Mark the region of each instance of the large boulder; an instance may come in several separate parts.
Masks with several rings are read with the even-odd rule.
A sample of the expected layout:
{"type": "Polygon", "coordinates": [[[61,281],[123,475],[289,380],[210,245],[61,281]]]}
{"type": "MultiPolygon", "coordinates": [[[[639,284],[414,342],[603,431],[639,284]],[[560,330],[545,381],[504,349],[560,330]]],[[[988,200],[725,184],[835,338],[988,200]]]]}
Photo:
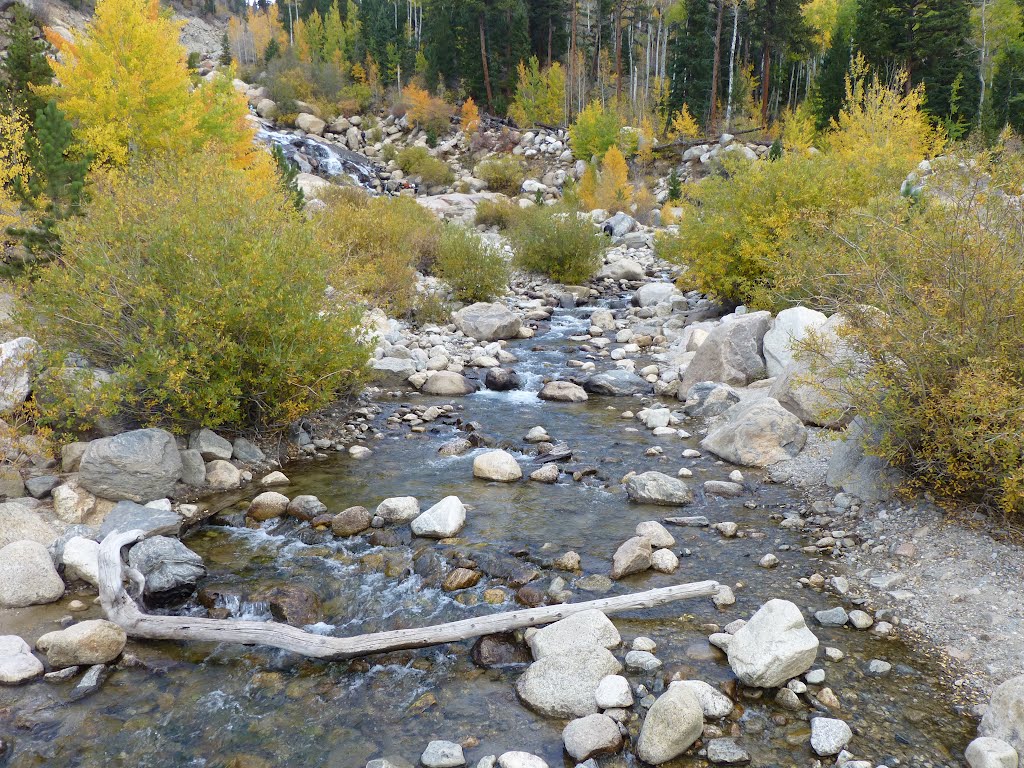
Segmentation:
{"type": "Polygon", "coordinates": [[[162,536],[155,536],[136,544],[129,552],[129,564],[146,578],[144,593],[147,597],[163,601],[174,600],[190,595],[198,581],[207,573],[201,557],[176,539],[162,536]]]}
{"type": "Polygon", "coordinates": [[[410,525],[413,533],[418,536],[441,539],[454,536],[462,529],[466,519],[466,510],[460,499],[456,496],[448,496],[443,499],[415,518],[410,525]]]}
{"type": "Polygon", "coordinates": [[[607,235],[613,237],[623,237],[636,229],[639,223],[631,216],[623,212],[618,212],[602,222],[601,227],[602,231],[607,235]]]}
{"type": "Polygon", "coordinates": [[[415,497],[407,496],[405,497],[393,497],[385,499],[378,505],[375,511],[377,516],[381,517],[386,523],[408,523],[417,518],[420,513],[419,501],[415,497]]]}
{"type": "Polygon", "coordinates": [[[59,537],[57,530],[42,518],[40,514],[28,504],[17,502],[0,503],[0,549],[16,541],[29,540],[48,546],[59,537]]]}
{"type": "Polygon", "coordinates": [[[54,602],[64,594],[64,583],[57,573],[47,548],[37,541],[16,541],[0,549],[0,608],[17,608],[54,602]]]}
{"type": "Polygon", "coordinates": [[[578,385],[567,381],[552,381],[546,383],[538,393],[538,397],[543,400],[562,402],[571,402],[575,403],[587,401],[589,397],[586,391],[578,385]]]}
{"type": "Polygon", "coordinates": [[[117,504],[106,517],[99,529],[98,536],[100,540],[115,530],[123,532],[131,530],[141,530],[147,537],[159,535],[175,536],[180,532],[183,521],[182,516],[176,512],[158,507],[143,506],[129,501],[122,501],[117,504]]]}
{"type": "Polygon", "coordinates": [[[866,448],[877,444],[881,436],[879,430],[873,430],[862,417],[857,417],[851,423],[840,440],[835,443],[826,473],[826,482],[831,488],[840,489],[865,501],[882,501],[890,498],[901,479],[900,473],[883,458],[869,454],[866,448]]]}
{"type": "Polygon", "coordinates": [[[768,397],[735,406],[725,414],[726,422],[713,430],[700,443],[701,447],[734,464],[762,467],[794,457],[801,451],[807,441],[807,430],[799,419],[780,405],[776,400],[768,397]]]}
{"type": "Polygon", "coordinates": [[[650,471],[634,475],[626,481],[625,486],[628,497],[634,502],[670,506],[684,506],[693,502],[693,493],[683,481],[665,474],[654,471],[650,471]]]}
{"type": "Polygon", "coordinates": [[[51,666],[59,668],[81,665],[105,664],[117,658],[124,648],[127,638],[125,630],[110,621],[102,620],[88,620],[73,625],[65,629],[48,633],[40,637],[36,643],[36,648],[45,653],[51,666]]]}
{"type": "Polygon", "coordinates": [[[969,744],[965,752],[965,757],[970,768],[1018,768],[1019,762],[1019,757],[1017,752],[1011,745],[1000,739],[989,737],[978,737],[969,744]]]}
{"type": "MultiPolygon", "coordinates": [[[[838,312],[822,324],[804,329],[804,338],[813,333],[813,344],[807,349],[799,349],[791,354],[785,366],[775,374],[777,377],[768,394],[806,423],[835,429],[846,426],[854,417],[854,408],[847,384],[835,371],[841,371],[846,375],[853,375],[859,367],[858,358],[839,333],[845,320],[838,312]]],[[[765,341],[767,347],[768,338],[766,334],[765,341]]]]}
{"type": "Polygon", "coordinates": [[[1001,739],[1009,744],[1018,752],[1024,754],[1024,675],[1019,675],[1000,684],[993,693],[978,730],[979,735],[1001,739]]]}
{"type": "Polygon", "coordinates": [[[189,448],[198,451],[205,461],[224,460],[231,460],[233,453],[233,446],[229,441],[208,429],[201,429],[193,432],[189,439],[189,448]]]}
{"type": "Polygon", "coordinates": [[[422,391],[428,394],[448,396],[461,396],[470,394],[477,391],[477,385],[465,377],[458,373],[450,371],[438,371],[428,378],[422,386],[422,391]]]}
{"type": "Polygon", "coordinates": [[[819,642],[817,638],[807,627],[799,608],[790,601],[773,599],[764,604],[732,637],[728,649],[729,665],[742,683],[752,687],[772,688],[780,686],[810,669],[816,658],[819,642]]]}
{"type": "Polygon", "coordinates": [[[621,638],[615,626],[603,612],[594,609],[576,613],[537,630],[528,640],[534,659],[538,660],[544,657],[582,648],[591,647],[615,648],[620,644],[621,638]]]}
{"type": "Polygon", "coordinates": [[[476,456],[473,462],[473,475],[478,478],[488,480],[502,482],[513,482],[522,478],[523,474],[521,467],[512,455],[503,450],[492,450],[476,456]]]}
{"type": "Polygon", "coordinates": [[[695,384],[684,393],[681,389],[678,395],[685,402],[684,409],[687,415],[697,418],[706,418],[723,414],[740,401],[739,393],[729,385],[715,382],[708,381],[695,384]]]}
{"type": "Polygon", "coordinates": [[[812,331],[824,325],[827,319],[823,313],[801,306],[796,306],[781,311],[776,317],[773,325],[763,337],[763,351],[768,377],[777,377],[794,360],[794,347],[812,331]]]}
{"type": "Polygon", "coordinates": [[[713,329],[701,345],[697,348],[693,358],[686,370],[680,385],[680,391],[688,391],[697,382],[711,381],[738,386],[744,386],[766,375],[765,361],[762,354],[763,338],[771,326],[772,318],[769,312],[761,311],[747,314],[729,316],[713,329]]]}
{"type": "Polygon", "coordinates": [[[64,565],[64,575],[69,582],[78,579],[97,587],[99,580],[98,562],[99,550],[99,545],[96,541],[80,536],[76,536],[71,538],[64,543],[61,559],[64,565]]]}
{"type": "Polygon", "coordinates": [[[597,646],[569,648],[563,652],[547,655],[532,664],[516,683],[516,691],[521,700],[533,710],[548,717],[567,718],[583,717],[598,712],[595,693],[604,676],[616,674],[622,669],[621,664],[607,649],[597,646]]]}
{"type": "Polygon", "coordinates": [[[596,374],[588,378],[583,386],[586,392],[597,395],[612,396],[629,396],[637,394],[649,394],[653,392],[653,386],[643,378],[632,372],[622,369],[615,369],[596,374]]]}
{"type": "Polygon", "coordinates": [[[622,258],[605,265],[596,275],[596,279],[606,279],[636,281],[642,280],[645,276],[645,270],[637,261],[627,258],[622,258]]]}
{"type": "Polygon", "coordinates": [[[325,121],[311,114],[301,113],[296,116],[295,121],[296,127],[309,134],[313,134],[321,137],[326,127],[325,121]]]}
{"type": "Polygon", "coordinates": [[[142,503],[170,496],[182,474],[183,467],[175,439],[170,433],[160,429],[151,428],[126,432],[115,436],[92,441],[88,446],[81,460],[79,481],[85,489],[99,497],[115,500],[125,500],[142,503]]]}
{"type": "Polygon", "coordinates": [[[452,314],[452,319],[458,329],[471,338],[483,341],[491,341],[518,337],[522,325],[520,317],[512,312],[504,304],[479,302],[462,309],[452,314]]]}
{"type": "Polygon", "coordinates": [[[6,412],[24,403],[31,390],[31,361],[38,349],[38,344],[30,337],[20,337],[0,344],[0,412],[6,412]]]}
{"type": "Polygon", "coordinates": [[[652,705],[643,722],[637,744],[637,756],[646,763],[656,765],[667,762],[680,755],[696,742],[703,731],[704,724],[702,708],[694,694],[687,687],[671,685],[652,705]]]}
{"type": "Polygon", "coordinates": [[[416,373],[416,363],[412,359],[392,357],[383,357],[383,358],[371,360],[370,367],[373,372],[374,380],[386,383],[403,383],[412,375],[416,373]]]}

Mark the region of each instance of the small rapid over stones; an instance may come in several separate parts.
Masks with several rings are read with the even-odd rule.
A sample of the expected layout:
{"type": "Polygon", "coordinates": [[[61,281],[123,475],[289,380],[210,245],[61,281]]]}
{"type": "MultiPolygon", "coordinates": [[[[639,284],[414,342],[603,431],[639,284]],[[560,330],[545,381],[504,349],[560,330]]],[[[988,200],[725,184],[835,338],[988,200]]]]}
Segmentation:
{"type": "MultiPolygon", "coordinates": [[[[739,471],[699,448],[704,417],[688,418],[678,399],[653,395],[643,376],[639,394],[608,394],[637,384],[619,375],[584,399],[552,400],[537,396],[548,379],[585,381],[589,374],[619,371],[614,358],[594,357],[588,330],[627,311],[632,293],[561,295],[551,312],[536,312],[545,287],[533,284],[510,302],[512,310],[530,318],[533,338],[512,338],[499,348],[521,387],[498,391],[482,387],[463,398],[378,389],[363,411],[358,452],[310,448],[311,460],[285,468],[290,483],[272,488],[286,499],[315,495],[331,515],[363,507],[355,517],[372,527],[354,535],[293,516],[246,517],[249,499],[269,490],[256,488],[183,538],[208,570],[195,597],[170,612],[187,615],[285,621],[318,633],[345,635],[432,624],[547,602],[572,602],[706,579],[725,585],[714,600],[691,601],[620,616],[571,632],[550,628],[339,663],[316,662],[264,648],[145,642],[128,644],[129,659],[95,693],[71,704],[60,687],[0,688],[0,729],[14,726],[12,766],[58,765],[205,766],[366,766],[493,764],[487,756],[504,756],[500,765],[572,766],[586,758],[602,768],[642,766],[636,750],[671,767],[748,763],[759,766],[832,766],[835,754],[856,756],[856,766],[956,766],[973,732],[972,720],[948,692],[941,665],[908,640],[873,630],[893,617],[857,598],[865,623],[831,621],[840,599],[809,576],[830,570],[825,558],[803,552],[799,532],[778,522],[799,517],[805,506],[793,489],[768,483],[757,469],[739,471]],[[743,624],[773,599],[796,607],[774,605],[799,645],[781,673],[753,651],[734,651],[755,677],[783,688],[748,688],[737,681],[727,654],[731,642],[749,643],[771,617],[743,624]],[[456,538],[415,537],[408,523],[450,496],[466,507],[456,538]],[[566,643],[589,631],[598,645],[570,658],[581,672],[553,693],[541,664],[557,668],[566,643]],[[636,537],[666,566],[609,578],[618,548],[636,537]],[[658,473],[693,490],[663,505],[657,477],[632,494],[621,481],[629,473],[658,473]],[[601,695],[591,703],[571,688],[589,674],[601,695]],[[529,478],[548,468],[543,483],[529,478]]],[[[487,369],[467,367],[463,374],[483,379],[487,369]]],[[[52,605],[55,628],[67,607],[52,605]]],[[[637,346],[637,370],[651,362],[637,346]]]]}
{"type": "Polygon", "coordinates": [[[301,173],[318,173],[324,177],[334,179],[347,176],[355,183],[368,189],[374,189],[377,177],[373,163],[365,156],[338,144],[310,135],[261,127],[256,133],[256,139],[270,146],[280,146],[286,158],[295,164],[301,173]]]}

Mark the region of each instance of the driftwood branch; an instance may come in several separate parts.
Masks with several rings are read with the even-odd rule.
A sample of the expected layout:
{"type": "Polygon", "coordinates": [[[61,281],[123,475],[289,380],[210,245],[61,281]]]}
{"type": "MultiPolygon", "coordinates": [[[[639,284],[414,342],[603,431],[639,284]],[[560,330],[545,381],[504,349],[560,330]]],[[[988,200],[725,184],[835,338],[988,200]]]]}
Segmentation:
{"type": "MultiPolygon", "coordinates": [[[[704,138],[688,139],[682,138],[653,146],[653,152],[659,152],[674,148],[688,148],[705,144],[715,144],[719,142],[720,137],[702,137],[704,138]]],[[[732,136],[740,136],[765,130],[763,126],[739,131],[732,132],[732,136]]],[[[757,143],[766,143],[764,142],[754,142],[757,143]]]]}
{"type": "Polygon", "coordinates": [[[338,660],[403,649],[417,648],[458,641],[511,630],[550,623],[582,611],[595,609],[608,613],[650,608],[682,599],[712,596],[720,586],[714,580],[677,585],[634,594],[606,598],[580,603],[546,606],[472,618],[430,627],[396,630],[343,638],[315,635],[281,623],[149,615],[142,612],[123,587],[123,566],[120,549],[143,539],[145,533],[137,531],[111,532],[101,543],[98,560],[100,599],[110,621],[122,626],[130,637],[165,640],[221,642],[269,646],[319,659],[338,660]]]}

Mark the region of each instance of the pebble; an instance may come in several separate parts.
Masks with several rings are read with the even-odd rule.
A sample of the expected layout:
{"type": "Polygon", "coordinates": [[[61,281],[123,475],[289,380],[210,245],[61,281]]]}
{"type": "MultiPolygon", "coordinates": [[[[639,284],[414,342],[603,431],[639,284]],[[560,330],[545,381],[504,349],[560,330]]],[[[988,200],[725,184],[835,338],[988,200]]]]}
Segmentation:
{"type": "Polygon", "coordinates": [[[819,611],[815,612],[815,618],[822,626],[831,627],[840,627],[845,625],[848,621],[849,617],[845,609],[841,605],[831,609],[819,611]]]}
{"type": "Polygon", "coordinates": [[[639,636],[631,642],[631,649],[637,651],[644,651],[652,653],[656,650],[656,645],[655,641],[648,637],[644,636],[639,636]]]}
{"type": "Polygon", "coordinates": [[[873,659],[868,663],[868,670],[869,674],[877,676],[884,676],[890,672],[892,668],[891,664],[883,660],[873,659]]]}
{"type": "Polygon", "coordinates": [[[805,674],[804,677],[806,683],[813,685],[821,685],[825,680],[826,675],[823,669],[817,668],[819,669],[812,669],[805,674]]]}
{"type": "Polygon", "coordinates": [[[625,663],[627,670],[638,672],[651,672],[661,667],[663,662],[649,652],[632,650],[626,654],[625,663]]]}
{"type": "Polygon", "coordinates": [[[780,561],[778,557],[771,553],[768,553],[759,560],[758,565],[763,568],[770,569],[779,565],[780,561]]]}
{"type": "Polygon", "coordinates": [[[712,601],[716,607],[721,608],[727,607],[736,603],[736,597],[731,588],[726,585],[721,585],[712,597],[712,601]]]}
{"type": "Polygon", "coordinates": [[[818,755],[823,756],[837,755],[849,742],[853,735],[849,726],[843,721],[832,718],[817,717],[811,719],[811,746],[818,755]]]}
{"type": "Polygon", "coordinates": [[[845,654],[840,649],[833,647],[825,647],[825,653],[826,659],[833,662],[838,662],[845,658],[845,654]]]}
{"type": "Polygon", "coordinates": [[[849,613],[850,622],[857,630],[864,630],[869,628],[874,624],[874,620],[869,613],[859,610],[854,610],[849,613]]]}

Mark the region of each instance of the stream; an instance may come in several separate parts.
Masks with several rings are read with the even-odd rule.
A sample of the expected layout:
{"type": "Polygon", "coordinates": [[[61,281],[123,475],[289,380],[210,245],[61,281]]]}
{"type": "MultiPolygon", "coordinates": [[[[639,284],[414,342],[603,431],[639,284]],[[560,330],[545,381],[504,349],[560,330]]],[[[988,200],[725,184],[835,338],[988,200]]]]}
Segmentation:
{"type": "MultiPolygon", "coordinates": [[[[798,578],[829,571],[829,562],[802,554],[799,533],[779,527],[778,519],[803,507],[795,489],[762,483],[759,472],[743,469],[749,491],[740,499],[698,498],[683,510],[629,503],[619,482],[628,471],[692,469],[694,489],[705,480],[725,480],[734,468],[709,457],[681,459],[683,449],[698,447],[698,423],[684,424],[694,438],[656,437],[620,412],[642,408],[639,398],[594,397],[578,405],[538,400],[542,377],[567,377],[569,358],[581,358],[572,335],[586,332],[590,308],[558,309],[533,339],[508,342],[525,388],[510,392],[483,392],[456,400],[418,396],[380,399],[372,457],[357,460],[344,453],[288,466],[286,495],[315,494],[335,513],[356,504],[372,509],[386,497],[416,495],[423,509],[452,493],[469,508],[466,525],[455,544],[414,539],[407,525],[341,540],[291,519],[246,528],[228,511],[188,534],[183,541],[204,558],[210,573],[201,585],[223,615],[270,619],[267,603],[245,597],[257,587],[296,583],[311,588],[322,604],[316,632],[345,635],[437,623],[518,607],[508,574],[535,567],[542,590],[560,575],[577,601],[712,578],[734,587],[738,603],[721,611],[705,598],[612,617],[626,644],[640,634],[654,639],[663,670],[623,674],[656,695],[673,679],[699,679],[718,687],[733,678],[724,656],[706,637],[737,618],[747,618],[769,598],[786,598],[799,605],[822,645],[818,664],[843,706],[837,714],[855,729],[849,751],[877,766],[958,766],[975,725],[955,699],[939,665],[922,647],[846,628],[821,628],[811,613],[838,604],[835,596],[799,586],[798,578]],[[558,484],[485,482],[472,477],[473,452],[451,458],[438,455],[441,443],[466,433],[469,424],[492,443],[513,450],[527,473],[540,466],[522,437],[537,424],[574,451],[558,484]],[[712,522],[734,520],[746,535],[728,540],[709,528],[672,527],[681,566],[672,576],[650,571],[601,587],[593,574],[608,575],[612,554],[640,522],[674,515],[705,515],[712,522]],[[415,432],[385,420],[402,406],[452,403],[457,410],[415,432]],[[474,560],[487,575],[471,589],[446,593],[437,578],[459,561],[474,560]],[[571,549],[582,557],[582,574],[550,570],[550,561],[571,549]],[[887,676],[873,677],[866,670],[872,658],[893,664],[887,676]],[[758,566],[758,560],[772,551],[783,563],[771,571],[758,566]],[[824,660],[824,646],[838,647],[846,657],[837,663],[824,660]],[[664,455],[644,455],[651,446],[661,446],[664,455]]],[[[0,689],[0,736],[14,744],[3,766],[231,767],[310,766],[361,768],[372,758],[395,755],[413,765],[433,738],[464,742],[470,767],[483,756],[519,749],[539,755],[553,768],[576,764],[562,751],[562,722],[534,714],[517,700],[513,686],[525,664],[482,669],[473,662],[470,642],[336,663],[319,662],[264,648],[128,641],[137,664],[122,664],[95,694],[69,704],[71,682],[0,689]]],[[[739,690],[733,714],[719,725],[751,754],[753,766],[819,765],[808,744],[811,708],[789,711],[774,703],[773,692],[739,690]]],[[[596,761],[604,768],[641,765],[628,750],[596,761]]],[[[668,768],[707,765],[701,757],[682,757],[668,768]]],[[[54,622],[66,613],[70,594],[50,609],[54,622]]],[[[192,601],[182,610],[205,616],[205,608],[192,601]]],[[[628,724],[634,740],[640,720],[628,724]]],[[[101,616],[94,605],[86,617],[101,616]]]]}

